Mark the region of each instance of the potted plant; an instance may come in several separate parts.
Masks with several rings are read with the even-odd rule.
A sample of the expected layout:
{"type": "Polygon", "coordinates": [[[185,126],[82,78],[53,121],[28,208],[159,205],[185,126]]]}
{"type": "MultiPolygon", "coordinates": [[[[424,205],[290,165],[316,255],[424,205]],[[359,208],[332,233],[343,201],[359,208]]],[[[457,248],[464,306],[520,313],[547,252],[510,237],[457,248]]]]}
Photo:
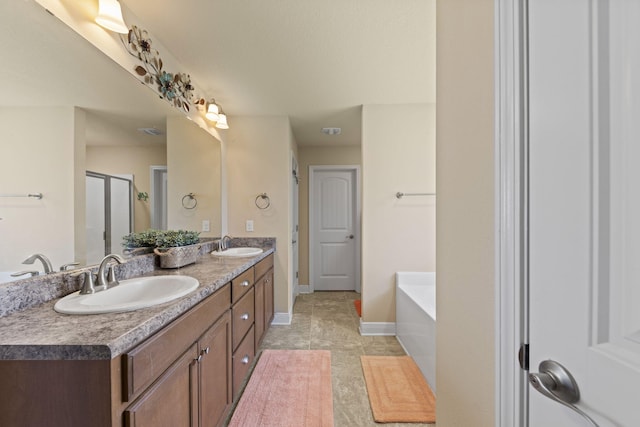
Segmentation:
{"type": "Polygon", "coordinates": [[[196,262],[200,247],[199,240],[199,232],[183,230],[167,230],[158,232],[156,236],[154,253],[159,256],[161,268],[178,268],[196,262]]]}

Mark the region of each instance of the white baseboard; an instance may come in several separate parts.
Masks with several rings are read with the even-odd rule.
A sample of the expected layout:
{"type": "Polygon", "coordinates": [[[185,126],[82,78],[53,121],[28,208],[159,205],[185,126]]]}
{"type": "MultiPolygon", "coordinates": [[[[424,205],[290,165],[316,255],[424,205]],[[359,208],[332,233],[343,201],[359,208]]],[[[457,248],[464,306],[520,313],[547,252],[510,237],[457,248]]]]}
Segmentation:
{"type": "Polygon", "coordinates": [[[308,285],[301,284],[303,285],[298,285],[298,288],[299,294],[308,294],[312,293],[311,290],[310,285],[306,284],[308,285]]]}
{"type": "Polygon", "coordinates": [[[282,313],[276,312],[274,315],[274,319],[272,320],[271,325],[290,325],[292,320],[292,314],[290,313],[282,313]]]}
{"type": "Polygon", "coordinates": [[[364,322],[360,319],[360,324],[359,331],[362,336],[396,336],[396,322],[364,322]]]}

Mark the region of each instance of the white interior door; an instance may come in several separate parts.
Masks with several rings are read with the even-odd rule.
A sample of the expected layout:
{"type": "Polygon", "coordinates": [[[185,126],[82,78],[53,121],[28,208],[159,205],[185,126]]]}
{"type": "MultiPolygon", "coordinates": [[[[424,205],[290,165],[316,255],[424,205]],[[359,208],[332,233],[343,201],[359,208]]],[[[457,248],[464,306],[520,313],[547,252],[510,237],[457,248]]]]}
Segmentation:
{"type": "MultiPolygon", "coordinates": [[[[572,374],[580,390],[580,399],[574,404],[601,426],[640,427],[640,240],[640,55],[640,2],[627,0],[529,0],[529,233],[529,291],[530,373],[539,373],[539,364],[547,359],[558,362],[572,374]]],[[[582,415],[529,388],[529,422],[532,427],[577,427],[594,425],[582,415]]]]}
{"type": "Polygon", "coordinates": [[[357,208],[357,183],[356,170],[352,168],[331,168],[311,167],[310,180],[310,266],[311,286],[312,290],[356,290],[357,274],[359,270],[357,236],[359,232],[357,208]]]}

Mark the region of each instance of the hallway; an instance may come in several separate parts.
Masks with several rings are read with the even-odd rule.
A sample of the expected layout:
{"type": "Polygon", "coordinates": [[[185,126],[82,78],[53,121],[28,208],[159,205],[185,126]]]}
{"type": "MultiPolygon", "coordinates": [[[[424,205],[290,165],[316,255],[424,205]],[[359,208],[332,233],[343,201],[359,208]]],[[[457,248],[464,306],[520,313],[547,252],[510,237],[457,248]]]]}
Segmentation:
{"type": "Polygon", "coordinates": [[[270,349],[322,349],[331,350],[334,417],[335,427],[353,427],[386,426],[390,427],[409,426],[417,427],[434,426],[436,424],[391,424],[380,424],[373,421],[360,361],[360,355],[401,355],[405,354],[395,337],[387,336],[361,336],[358,331],[359,319],[354,307],[353,301],[359,298],[359,294],[352,292],[317,292],[313,294],[300,294],[295,301],[292,324],[288,326],[271,326],[259,350],[270,349]]]}

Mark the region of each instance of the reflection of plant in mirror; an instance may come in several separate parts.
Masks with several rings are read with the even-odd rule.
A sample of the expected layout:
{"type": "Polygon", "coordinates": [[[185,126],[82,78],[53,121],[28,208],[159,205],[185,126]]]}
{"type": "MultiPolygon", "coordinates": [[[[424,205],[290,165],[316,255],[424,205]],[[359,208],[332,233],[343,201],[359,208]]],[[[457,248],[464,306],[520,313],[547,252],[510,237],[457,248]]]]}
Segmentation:
{"type": "Polygon", "coordinates": [[[150,229],[142,232],[133,233],[123,236],[122,246],[128,248],[151,247],[155,247],[158,234],[162,232],[161,230],[150,229]]]}
{"type": "Polygon", "coordinates": [[[147,202],[149,197],[148,193],[146,192],[138,192],[137,198],[140,202],[141,201],[147,202]]]}

